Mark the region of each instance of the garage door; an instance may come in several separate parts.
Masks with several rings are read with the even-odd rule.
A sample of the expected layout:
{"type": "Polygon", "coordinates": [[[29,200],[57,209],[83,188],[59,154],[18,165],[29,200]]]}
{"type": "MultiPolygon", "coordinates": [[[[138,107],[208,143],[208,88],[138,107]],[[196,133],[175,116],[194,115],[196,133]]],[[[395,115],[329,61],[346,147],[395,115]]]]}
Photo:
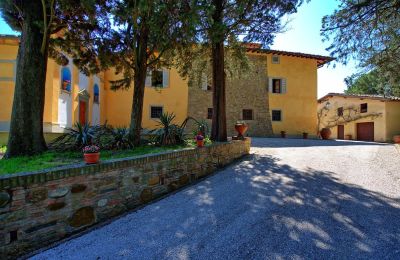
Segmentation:
{"type": "Polygon", "coordinates": [[[364,141],[374,141],[374,123],[372,122],[369,122],[365,123],[358,123],[357,126],[357,140],[364,141]]]}

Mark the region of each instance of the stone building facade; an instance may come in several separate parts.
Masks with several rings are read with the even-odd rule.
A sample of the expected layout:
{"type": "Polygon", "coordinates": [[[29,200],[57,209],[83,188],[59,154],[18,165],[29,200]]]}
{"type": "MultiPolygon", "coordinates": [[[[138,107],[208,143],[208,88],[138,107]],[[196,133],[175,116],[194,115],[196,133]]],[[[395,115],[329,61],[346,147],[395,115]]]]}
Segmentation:
{"type": "MultiPolygon", "coordinates": [[[[232,136],[237,134],[234,128],[236,121],[244,121],[250,126],[246,135],[253,136],[270,136],[273,134],[268,101],[268,87],[267,60],[265,56],[259,55],[249,55],[250,65],[251,69],[236,77],[227,77],[226,86],[226,104],[227,128],[228,136],[232,136]],[[244,115],[244,110],[251,111],[252,120],[245,116],[251,115],[244,115]]],[[[211,120],[209,116],[209,109],[212,109],[212,91],[210,88],[194,86],[189,86],[188,105],[188,116],[198,119],[206,119],[211,127],[211,120]]]]}

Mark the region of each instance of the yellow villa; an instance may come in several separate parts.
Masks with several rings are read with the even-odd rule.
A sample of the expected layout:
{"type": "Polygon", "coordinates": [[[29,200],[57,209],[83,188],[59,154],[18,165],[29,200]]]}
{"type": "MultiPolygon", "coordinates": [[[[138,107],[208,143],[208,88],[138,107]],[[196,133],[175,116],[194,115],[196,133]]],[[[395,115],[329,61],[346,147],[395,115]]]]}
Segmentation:
{"type": "Polygon", "coordinates": [[[318,108],[322,115],[320,128],[325,127],[331,127],[332,138],[339,139],[353,139],[363,141],[391,142],[394,135],[400,135],[400,97],[387,97],[376,95],[363,95],[334,93],[329,93],[318,100],[318,108]]]}
{"type": "MultiPolygon", "coordinates": [[[[271,136],[285,130],[289,136],[298,136],[305,132],[315,136],[317,120],[316,112],[317,108],[317,69],[333,59],[329,57],[291,52],[258,49],[258,45],[250,45],[248,51],[249,59],[257,65],[247,76],[239,79],[227,79],[227,113],[228,135],[236,134],[232,125],[238,120],[243,120],[249,123],[249,136],[271,136]]],[[[47,72],[44,117],[44,132],[47,140],[64,132],[66,127],[72,127],[75,122],[89,122],[93,125],[107,123],[114,126],[129,126],[133,89],[116,91],[111,91],[109,81],[117,79],[113,69],[88,77],[83,74],[71,62],[66,66],[60,66],[49,58],[47,72]]],[[[157,126],[157,119],[163,111],[176,113],[176,123],[180,123],[188,116],[211,121],[212,114],[211,97],[211,86],[204,84],[198,87],[189,87],[186,80],[182,79],[174,68],[152,71],[146,81],[143,117],[143,128],[152,129],[157,126]]],[[[1,35],[0,40],[0,145],[7,142],[11,113],[15,80],[16,60],[19,38],[15,36],[1,35]]]]}

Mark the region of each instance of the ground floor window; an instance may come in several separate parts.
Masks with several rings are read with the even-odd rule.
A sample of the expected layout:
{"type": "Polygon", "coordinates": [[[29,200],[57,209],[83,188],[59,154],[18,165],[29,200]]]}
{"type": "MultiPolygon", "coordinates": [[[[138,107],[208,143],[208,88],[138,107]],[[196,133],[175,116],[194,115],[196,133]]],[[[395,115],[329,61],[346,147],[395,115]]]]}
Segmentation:
{"type": "Polygon", "coordinates": [[[282,121],[282,114],[281,110],[272,110],[272,121],[282,121]]]}
{"type": "Polygon", "coordinates": [[[243,109],[242,114],[242,119],[245,120],[253,120],[253,110],[251,109],[243,109]]]}
{"type": "Polygon", "coordinates": [[[213,113],[213,108],[208,108],[207,115],[207,119],[212,119],[213,113]]]}
{"type": "Polygon", "coordinates": [[[163,112],[163,107],[161,106],[151,106],[151,109],[150,116],[152,119],[156,119],[160,118],[163,112]]]}

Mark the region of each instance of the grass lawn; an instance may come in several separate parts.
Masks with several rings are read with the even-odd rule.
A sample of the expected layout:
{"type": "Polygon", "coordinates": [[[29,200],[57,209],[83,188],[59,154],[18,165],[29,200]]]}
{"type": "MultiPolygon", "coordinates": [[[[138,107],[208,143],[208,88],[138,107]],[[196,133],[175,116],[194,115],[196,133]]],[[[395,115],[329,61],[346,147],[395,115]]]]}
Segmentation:
{"type": "MultiPolygon", "coordinates": [[[[22,172],[34,171],[46,169],[61,166],[83,162],[83,156],[81,152],[51,152],[49,151],[37,156],[12,158],[7,160],[3,159],[0,160],[0,175],[22,172]]],[[[189,146],[181,145],[175,146],[167,146],[163,147],[151,146],[145,146],[137,147],[131,150],[107,151],[101,151],[101,160],[103,160],[119,158],[135,156],[139,155],[156,153],[184,148],[189,146]]],[[[0,154],[3,148],[5,153],[5,147],[0,147],[0,154]]]]}

